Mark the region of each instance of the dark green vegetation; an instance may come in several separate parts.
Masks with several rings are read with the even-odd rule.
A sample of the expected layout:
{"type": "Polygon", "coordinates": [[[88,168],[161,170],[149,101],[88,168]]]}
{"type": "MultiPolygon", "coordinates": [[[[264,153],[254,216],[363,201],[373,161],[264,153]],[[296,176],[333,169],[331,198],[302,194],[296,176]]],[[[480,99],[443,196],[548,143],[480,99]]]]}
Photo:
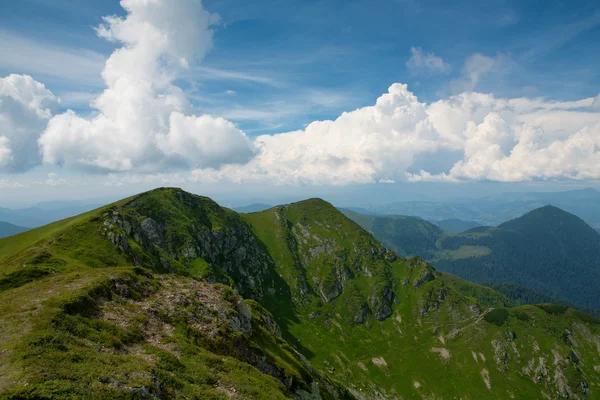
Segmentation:
{"type": "Polygon", "coordinates": [[[73,218],[0,240],[0,399],[142,398],[181,399],[294,399],[501,398],[600,398],[600,326],[594,318],[565,306],[512,306],[510,300],[488,288],[440,274],[420,258],[401,259],[325,201],[313,199],[242,216],[207,199],[174,189],[158,189],[73,218]]]}
{"type": "Polygon", "coordinates": [[[14,235],[25,231],[29,229],[27,228],[11,224],[6,222],[0,221],[0,238],[4,238],[5,237],[14,235]]]}
{"type": "Polygon", "coordinates": [[[484,256],[463,258],[440,257],[433,262],[441,269],[475,282],[509,282],[535,290],[585,307],[600,308],[600,297],[597,292],[600,287],[600,235],[577,217],[552,206],[547,206],[528,213],[522,217],[503,224],[496,228],[477,228],[460,235],[443,238],[440,244],[443,249],[454,251],[467,247],[483,247],[489,249],[490,254],[484,256]]]}
{"type": "Polygon", "coordinates": [[[538,302],[559,301],[566,304],[574,304],[586,311],[597,313],[600,308],[600,297],[597,292],[600,285],[600,235],[579,218],[552,206],[545,206],[496,227],[477,227],[461,234],[450,234],[440,231],[438,227],[420,219],[408,217],[377,217],[347,214],[390,248],[401,254],[421,256],[431,262],[439,269],[478,283],[511,283],[513,287],[503,286],[495,287],[517,304],[534,304],[538,302]],[[376,219],[380,221],[377,226],[389,227],[389,229],[378,229],[373,223],[365,223],[376,219]],[[421,243],[420,248],[412,243],[421,243]]]}

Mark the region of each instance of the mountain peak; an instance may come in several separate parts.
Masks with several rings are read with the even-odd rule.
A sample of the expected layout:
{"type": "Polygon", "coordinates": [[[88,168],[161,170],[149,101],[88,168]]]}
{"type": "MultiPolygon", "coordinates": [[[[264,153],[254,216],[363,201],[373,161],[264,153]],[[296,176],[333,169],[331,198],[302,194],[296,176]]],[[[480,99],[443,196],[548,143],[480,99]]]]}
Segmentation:
{"type": "Polygon", "coordinates": [[[326,207],[335,208],[332,204],[320,198],[310,198],[308,199],[307,199],[291,203],[286,205],[288,207],[300,206],[309,207],[326,207]]]}
{"type": "Polygon", "coordinates": [[[568,221],[574,224],[583,225],[588,225],[578,217],[553,205],[549,204],[531,211],[518,218],[512,220],[499,225],[500,228],[518,230],[522,228],[525,224],[538,226],[549,225],[561,225],[568,221]]]}

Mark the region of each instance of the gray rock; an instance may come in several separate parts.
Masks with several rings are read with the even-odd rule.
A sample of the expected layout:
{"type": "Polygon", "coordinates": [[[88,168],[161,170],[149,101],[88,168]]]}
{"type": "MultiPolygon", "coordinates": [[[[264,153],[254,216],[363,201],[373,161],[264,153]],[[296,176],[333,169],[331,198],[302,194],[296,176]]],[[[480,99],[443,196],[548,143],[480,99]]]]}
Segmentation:
{"type": "Polygon", "coordinates": [[[165,241],[162,231],[159,225],[151,218],[147,218],[142,221],[140,225],[143,232],[147,239],[152,243],[158,246],[166,251],[168,250],[165,241]]]}

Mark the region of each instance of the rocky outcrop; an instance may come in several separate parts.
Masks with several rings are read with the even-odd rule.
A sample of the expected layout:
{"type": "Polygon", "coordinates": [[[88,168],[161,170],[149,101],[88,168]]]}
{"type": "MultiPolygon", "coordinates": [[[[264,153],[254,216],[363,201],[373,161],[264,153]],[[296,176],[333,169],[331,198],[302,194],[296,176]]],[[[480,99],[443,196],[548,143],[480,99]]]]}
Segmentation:
{"type": "Polygon", "coordinates": [[[414,288],[418,288],[420,287],[427,282],[429,282],[435,279],[435,274],[434,270],[431,266],[427,265],[425,265],[425,266],[419,275],[414,281],[413,286],[414,288]]]}
{"type": "Polygon", "coordinates": [[[391,285],[386,285],[375,295],[371,297],[371,309],[373,310],[374,316],[377,320],[381,321],[391,316],[393,311],[392,307],[394,296],[391,285]]]}
{"type": "Polygon", "coordinates": [[[423,317],[434,311],[438,310],[448,295],[449,291],[446,285],[438,285],[430,288],[426,293],[422,295],[419,302],[418,313],[419,316],[423,317]]]}
{"type": "Polygon", "coordinates": [[[208,218],[209,209],[203,217],[198,210],[205,207],[203,198],[199,200],[188,194],[177,194],[178,198],[188,206],[194,208],[194,215],[186,215],[186,209],[181,210],[181,215],[173,215],[159,210],[155,211],[156,215],[143,215],[138,208],[135,201],[104,213],[103,230],[108,239],[131,259],[133,264],[151,268],[159,272],[185,272],[194,260],[201,257],[210,266],[233,279],[239,292],[246,297],[261,300],[267,292],[275,293],[274,280],[274,263],[270,256],[245,222],[235,215],[224,215],[227,225],[214,230],[208,218]],[[181,226],[178,219],[190,220],[189,224],[181,226]]]}

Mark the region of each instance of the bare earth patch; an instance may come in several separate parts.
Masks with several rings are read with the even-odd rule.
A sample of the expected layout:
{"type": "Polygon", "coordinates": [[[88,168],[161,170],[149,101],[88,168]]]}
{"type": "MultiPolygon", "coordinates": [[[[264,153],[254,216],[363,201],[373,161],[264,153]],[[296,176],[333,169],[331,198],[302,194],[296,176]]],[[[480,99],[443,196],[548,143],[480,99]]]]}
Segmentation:
{"type": "Polygon", "coordinates": [[[488,370],[484,368],[485,369],[482,369],[480,373],[487,388],[487,389],[491,389],[491,383],[489,374],[488,370]]]}
{"type": "Polygon", "coordinates": [[[450,353],[448,349],[444,348],[437,348],[435,347],[430,349],[431,352],[438,353],[441,358],[445,359],[449,359],[450,357],[450,353]]]}
{"type": "Polygon", "coordinates": [[[379,367],[387,367],[388,364],[387,363],[383,357],[378,357],[380,358],[372,358],[372,363],[379,367]]]}

